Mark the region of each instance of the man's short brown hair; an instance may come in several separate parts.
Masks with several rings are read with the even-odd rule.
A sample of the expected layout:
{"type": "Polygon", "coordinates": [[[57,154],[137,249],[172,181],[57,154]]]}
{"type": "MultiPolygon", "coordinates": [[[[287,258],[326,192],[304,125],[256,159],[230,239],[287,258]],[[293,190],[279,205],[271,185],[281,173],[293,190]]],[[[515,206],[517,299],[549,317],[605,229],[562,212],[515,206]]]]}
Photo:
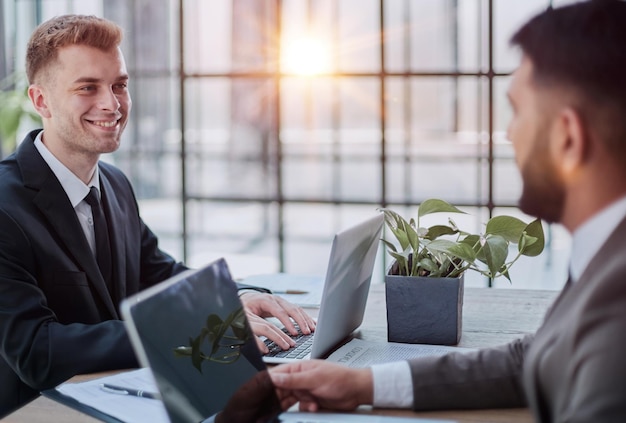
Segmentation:
{"type": "Polygon", "coordinates": [[[541,88],[558,87],[569,91],[576,98],[574,106],[596,135],[605,143],[607,150],[613,152],[626,166],[626,0],[589,0],[547,10],[530,20],[512,38],[512,44],[520,47],[533,64],[533,82],[541,88]]]}
{"type": "Polygon", "coordinates": [[[123,36],[121,28],[116,24],[105,19],[94,16],[78,15],[63,15],[51,19],[39,25],[32,34],[28,44],[26,55],[26,72],[30,84],[35,83],[39,75],[52,63],[57,59],[59,48],[71,45],[84,45],[93,47],[103,50],[109,50],[119,46],[123,36]]]}

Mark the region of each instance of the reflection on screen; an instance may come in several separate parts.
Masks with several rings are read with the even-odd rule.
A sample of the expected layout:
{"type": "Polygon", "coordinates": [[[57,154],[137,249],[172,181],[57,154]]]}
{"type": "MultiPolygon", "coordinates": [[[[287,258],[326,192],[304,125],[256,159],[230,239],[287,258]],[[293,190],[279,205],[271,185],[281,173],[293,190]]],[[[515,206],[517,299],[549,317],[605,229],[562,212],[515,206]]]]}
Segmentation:
{"type": "Polygon", "coordinates": [[[202,374],[202,361],[210,361],[223,364],[230,364],[236,362],[241,355],[243,346],[252,336],[247,327],[247,323],[245,313],[242,306],[233,311],[223,320],[218,314],[210,314],[206,320],[206,323],[197,336],[189,338],[189,346],[180,346],[173,349],[175,355],[181,357],[189,357],[194,367],[202,374]]]}
{"type": "Polygon", "coordinates": [[[224,261],[218,261],[211,266],[173,285],[156,295],[143,301],[141,305],[133,310],[133,317],[142,341],[145,352],[172,422],[199,422],[220,412],[216,418],[218,422],[272,422],[280,409],[279,403],[247,320],[234,284],[224,261]]]}

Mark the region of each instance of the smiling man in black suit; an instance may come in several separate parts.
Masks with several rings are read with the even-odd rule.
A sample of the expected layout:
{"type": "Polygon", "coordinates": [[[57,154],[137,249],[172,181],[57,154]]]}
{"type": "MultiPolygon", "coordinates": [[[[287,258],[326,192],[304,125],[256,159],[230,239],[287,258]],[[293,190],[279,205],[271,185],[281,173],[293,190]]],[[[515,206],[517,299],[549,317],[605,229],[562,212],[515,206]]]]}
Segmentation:
{"type": "MultiPolygon", "coordinates": [[[[122,172],[113,166],[99,161],[101,154],[117,151],[131,108],[131,100],[128,89],[129,77],[121,50],[122,30],[112,22],[92,16],[69,15],[54,18],[40,25],[32,35],[27,49],[26,70],[30,85],[27,93],[43,122],[43,129],[29,133],[14,153],[0,163],[0,382],[0,416],[33,398],[42,390],[50,388],[77,374],[134,367],[138,364],[118,312],[120,300],[187,268],[159,249],[156,236],[142,221],[132,187],[122,172]],[[101,206],[105,223],[99,220],[101,206]]],[[[272,339],[285,349],[295,342],[261,317],[275,316],[295,333],[291,318],[308,334],[316,324],[303,310],[281,299],[265,293],[246,293],[242,298],[254,332],[272,339]]],[[[266,348],[258,338],[259,348],[266,348]]]]}

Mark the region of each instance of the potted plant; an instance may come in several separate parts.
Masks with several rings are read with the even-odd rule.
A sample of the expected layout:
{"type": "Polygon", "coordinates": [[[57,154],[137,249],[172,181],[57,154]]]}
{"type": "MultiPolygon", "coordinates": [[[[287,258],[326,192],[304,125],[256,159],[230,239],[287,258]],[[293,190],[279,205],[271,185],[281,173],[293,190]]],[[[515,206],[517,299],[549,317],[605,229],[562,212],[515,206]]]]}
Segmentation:
{"type": "Polygon", "coordinates": [[[490,278],[504,277],[510,280],[509,269],[522,256],[537,256],[543,251],[545,240],[541,221],[537,219],[527,224],[513,216],[495,216],[486,223],[484,232],[475,234],[461,230],[450,217],[447,225],[436,225],[425,228],[420,225],[420,219],[424,216],[435,213],[466,213],[452,205],[440,199],[429,199],[419,205],[416,218],[405,219],[389,208],[379,209],[385,214],[385,226],[394,238],[394,242],[382,239],[387,251],[394,260],[385,277],[388,326],[388,341],[395,342],[455,345],[461,338],[464,275],[467,270],[475,271],[490,278]],[[509,248],[510,244],[517,244],[517,254],[509,261],[509,248]]]}
{"type": "Polygon", "coordinates": [[[25,76],[21,73],[13,73],[0,81],[0,158],[13,152],[17,144],[17,135],[19,127],[26,118],[36,124],[41,124],[41,118],[35,111],[30,101],[27,93],[28,85],[25,80],[25,76]]]}

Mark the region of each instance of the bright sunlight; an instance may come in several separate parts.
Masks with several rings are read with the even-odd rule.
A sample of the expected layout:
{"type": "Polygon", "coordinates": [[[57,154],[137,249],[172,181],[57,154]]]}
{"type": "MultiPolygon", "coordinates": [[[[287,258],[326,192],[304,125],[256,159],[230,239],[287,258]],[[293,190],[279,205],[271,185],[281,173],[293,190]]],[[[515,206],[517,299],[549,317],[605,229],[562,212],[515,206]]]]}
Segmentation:
{"type": "Polygon", "coordinates": [[[312,38],[303,38],[298,40],[288,41],[283,48],[282,55],[282,63],[281,67],[283,72],[309,76],[332,71],[330,49],[328,44],[312,38]]]}

